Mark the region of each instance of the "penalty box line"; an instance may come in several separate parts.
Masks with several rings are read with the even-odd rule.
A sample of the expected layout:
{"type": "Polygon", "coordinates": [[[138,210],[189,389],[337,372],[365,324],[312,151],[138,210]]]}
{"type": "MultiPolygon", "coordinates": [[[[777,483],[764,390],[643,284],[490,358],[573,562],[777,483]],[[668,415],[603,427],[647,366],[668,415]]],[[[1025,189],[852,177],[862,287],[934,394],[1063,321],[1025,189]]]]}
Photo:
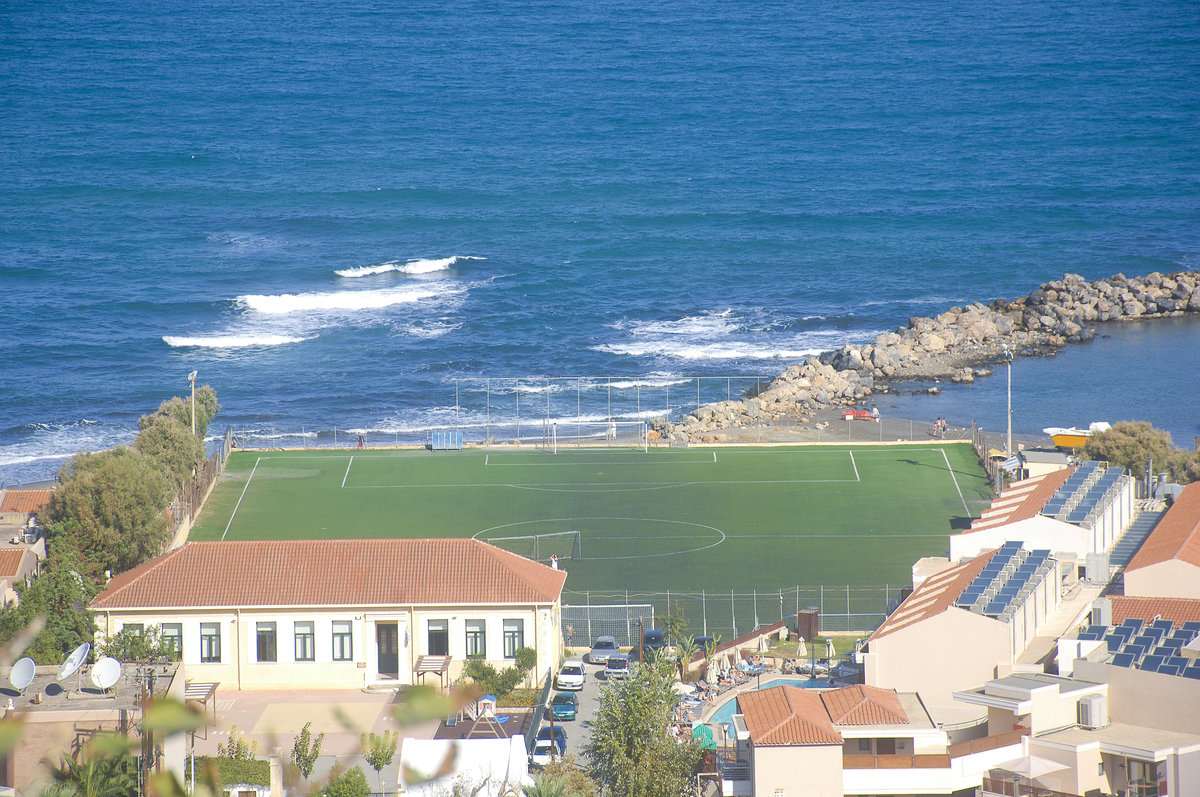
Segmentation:
{"type": "MultiPolygon", "coordinates": [[[[485,454],[485,467],[539,467],[546,466],[559,467],[573,465],[612,465],[617,466],[650,465],[667,466],[681,464],[717,464],[716,452],[713,450],[711,460],[706,458],[689,460],[671,459],[661,461],[633,460],[574,460],[568,455],[564,461],[508,462],[490,463],[490,454],[485,454]]],[[[564,456],[559,454],[551,454],[550,456],[564,456]]]]}

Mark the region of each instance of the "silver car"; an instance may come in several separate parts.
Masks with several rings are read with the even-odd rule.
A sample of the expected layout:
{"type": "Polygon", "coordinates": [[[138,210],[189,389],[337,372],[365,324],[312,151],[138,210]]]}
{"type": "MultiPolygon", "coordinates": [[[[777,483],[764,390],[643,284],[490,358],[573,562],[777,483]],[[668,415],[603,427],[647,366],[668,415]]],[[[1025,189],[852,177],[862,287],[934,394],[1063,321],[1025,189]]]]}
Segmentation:
{"type": "Polygon", "coordinates": [[[614,636],[603,635],[597,638],[595,642],[587,655],[587,660],[593,664],[606,664],[610,657],[620,652],[620,649],[614,636]]]}

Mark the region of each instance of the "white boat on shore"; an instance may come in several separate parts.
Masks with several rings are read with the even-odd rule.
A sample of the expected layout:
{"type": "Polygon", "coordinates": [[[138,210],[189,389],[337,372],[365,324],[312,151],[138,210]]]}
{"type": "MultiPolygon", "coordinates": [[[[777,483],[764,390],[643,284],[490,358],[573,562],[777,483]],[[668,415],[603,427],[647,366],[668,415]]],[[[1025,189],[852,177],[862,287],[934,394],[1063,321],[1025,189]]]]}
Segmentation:
{"type": "Polygon", "coordinates": [[[1092,422],[1086,430],[1074,427],[1069,428],[1053,427],[1044,428],[1043,432],[1051,438],[1057,447],[1074,449],[1084,446],[1094,433],[1107,431],[1111,428],[1111,424],[1104,422],[1092,422]]]}

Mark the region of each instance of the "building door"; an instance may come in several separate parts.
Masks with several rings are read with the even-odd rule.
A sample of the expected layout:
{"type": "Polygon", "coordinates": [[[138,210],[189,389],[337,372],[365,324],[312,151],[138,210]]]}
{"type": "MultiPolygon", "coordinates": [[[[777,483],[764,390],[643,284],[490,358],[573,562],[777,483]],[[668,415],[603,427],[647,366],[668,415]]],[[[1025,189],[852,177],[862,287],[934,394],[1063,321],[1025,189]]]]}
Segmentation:
{"type": "Polygon", "coordinates": [[[393,679],[397,679],[399,674],[398,639],[398,628],[397,623],[376,623],[378,658],[378,672],[379,676],[393,679]]]}
{"type": "Polygon", "coordinates": [[[880,738],[875,740],[876,752],[877,755],[892,755],[896,754],[896,742],[894,738],[880,738]]]}

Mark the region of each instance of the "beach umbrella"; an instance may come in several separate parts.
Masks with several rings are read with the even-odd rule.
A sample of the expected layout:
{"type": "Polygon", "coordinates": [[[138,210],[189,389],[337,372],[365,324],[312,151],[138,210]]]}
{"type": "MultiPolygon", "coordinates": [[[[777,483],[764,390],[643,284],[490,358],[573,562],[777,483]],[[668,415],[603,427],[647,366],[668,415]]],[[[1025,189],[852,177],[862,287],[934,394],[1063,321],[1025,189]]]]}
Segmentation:
{"type": "Polygon", "coordinates": [[[715,685],[719,679],[720,673],[719,663],[715,657],[709,661],[706,676],[707,681],[711,685],[715,685]]]}
{"type": "Polygon", "coordinates": [[[799,636],[796,651],[796,658],[803,658],[808,656],[808,651],[804,636],[799,636]]]}
{"type": "Polygon", "coordinates": [[[716,750],[716,744],[711,727],[702,723],[692,728],[692,736],[697,742],[700,748],[706,750],[716,750]]]}
{"type": "Polygon", "coordinates": [[[770,647],[770,642],[768,636],[761,636],[758,641],[757,649],[759,653],[765,653],[770,647]]]}
{"type": "Polygon", "coordinates": [[[825,657],[831,659],[836,658],[836,652],[831,638],[826,638],[826,646],[825,657]]]}

